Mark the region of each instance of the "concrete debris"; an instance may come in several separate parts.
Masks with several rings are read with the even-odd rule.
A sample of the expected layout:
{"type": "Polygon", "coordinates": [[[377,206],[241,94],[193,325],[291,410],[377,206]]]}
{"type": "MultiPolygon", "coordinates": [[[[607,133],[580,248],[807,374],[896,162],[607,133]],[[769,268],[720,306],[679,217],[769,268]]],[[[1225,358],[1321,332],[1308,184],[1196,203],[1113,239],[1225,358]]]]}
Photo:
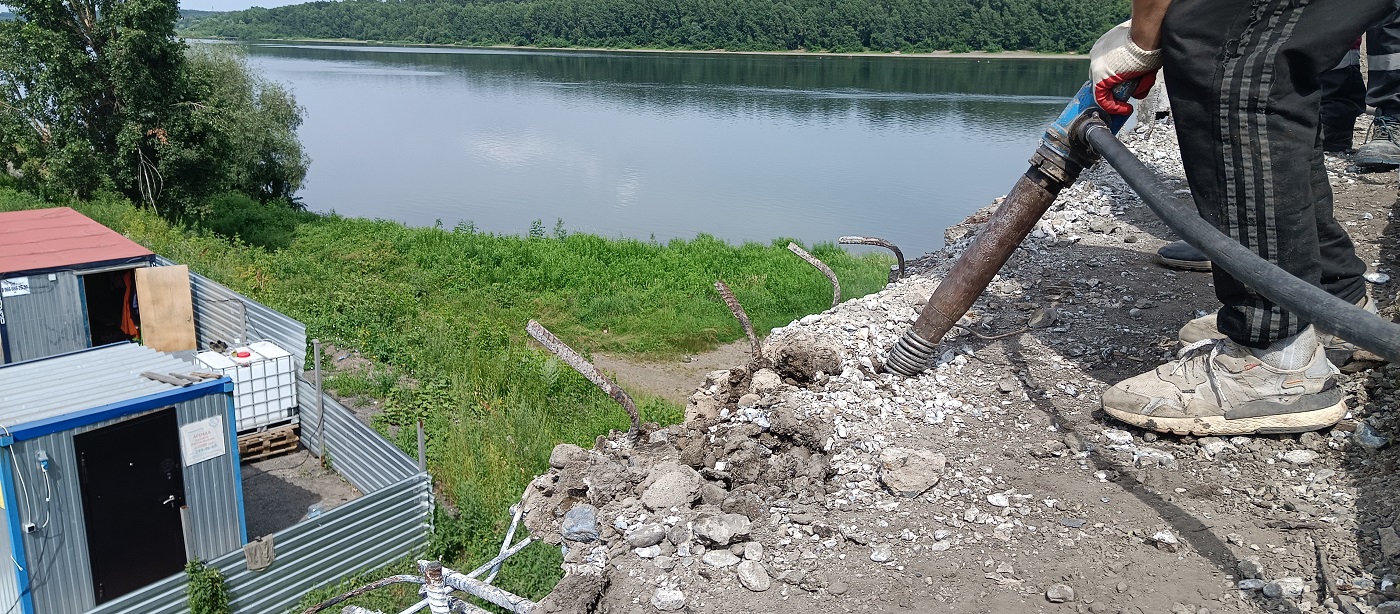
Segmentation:
{"type": "Polygon", "coordinates": [[[564,443],[555,446],[550,455],[549,462],[550,467],[557,469],[561,469],[565,467],[567,463],[572,462],[585,461],[588,457],[588,452],[573,444],[564,443]]]}
{"type": "Polygon", "coordinates": [[[1075,593],[1073,588],[1067,584],[1053,584],[1046,590],[1045,595],[1046,599],[1052,603],[1063,603],[1075,601],[1075,593]]]}
{"type": "MultiPolygon", "coordinates": [[[[1169,435],[1127,426],[1102,414],[1100,397],[1109,385],[1173,360],[1184,320],[1215,311],[1210,276],[1155,267],[1152,253],[1172,236],[1113,172],[1095,167],[1065,190],[954,330],[939,343],[937,361],[918,377],[894,376],[881,368],[888,352],[992,214],[990,207],[950,230],[946,247],[909,263],[909,275],[872,293],[771,331],[758,358],[707,373],[688,401],[683,425],[644,425],[637,440],[620,433],[598,438],[591,450],[557,445],[548,472],[530,481],[521,504],[530,535],[562,550],[564,578],[543,612],[681,611],[792,614],[863,611],[1221,613],[1300,611],[1321,614],[1373,614],[1394,597],[1400,566],[1400,501],[1392,493],[1400,449],[1388,445],[1400,426],[1400,367],[1368,362],[1335,378],[1352,414],[1339,425],[1312,433],[1247,436],[1169,435]],[[1319,549],[1339,587],[1320,590],[1319,549]],[[567,594],[580,578],[597,579],[597,591],[567,594]]],[[[1327,157],[1341,220],[1361,220],[1359,207],[1374,209],[1375,219],[1350,229],[1365,260],[1387,268],[1400,258],[1389,215],[1368,205],[1376,194],[1394,201],[1394,185],[1358,180],[1344,158],[1327,157]]],[[[1125,142],[1166,181],[1186,190],[1170,122],[1148,122],[1125,134],[1125,142]]],[[[1400,316],[1390,284],[1368,288],[1387,317],[1400,316]]]]}
{"type": "Polygon", "coordinates": [[[592,542],[599,539],[599,530],[597,524],[598,508],[588,504],[576,504],[565,514],[563,526],[561,531],[564,539],[577,542],[592,542]]]}
{"type": "Polygon", "coordinates": [[[923,493],[937,484],[946,465],[946,459],[942,454],[926,450],[913,450],[891,447],[882,450],[879,457],[881,470],[879,476],[881,481],[891,493],[905,497],[915,497],[923,493]]]}
{"type": "Polygon", "coordinates": [[[656,545],[666,538],[666,531],[665,527],[659,524],[650,523],[639,526],[626,537],[626,541],[627,545],[633,548],[641,548],[656,545]]]}
{"type": "Polygon", "coordinates": [[[729,544],[735,537],[748,535],[751,525],[750,519],[740,514],[724,514],[719,516],[709,516],[702,518],[694,523],[693,530],[696,536],[716,546],[724,546],[729,544]]]}
{"type": "Polygon", "coordinates": [[[668,461],[660,464],[654,468],[648,478],[650,483],[641,496],[642,503],[652,510],[661,510],[686,505],[695,499],[698,492],[700,477],[698,473],[689,467],[675,462],[668,461]]]}
{"type": "Polygon", "coordinates": [[[651,603],[658,611],[676,611],[684,608],[686,601],[685,594],[681,591],[676,589],[658,588],[654,593],[651,599],[651,603]]]}
{"type": "Polygon", "coordinates": [[[1288,577],[1275,580],[1264,585],[1262,589],[1264,596],[1275,599],[1280,598],[1290,598],[1295,599],[1302,596],[1307,589],[1305,582],[1301,577],[1288,577]]]}
{"type": "Polygon", "coordinates": [[[1385,556],[1391,558],[1400,557],[1400,536],[1392,525],[1378,529],[1380,551],[1385,556]]]}
{"type": "Polygon", "coordinates": [[[747,560],[738,563],[737,576],[741,585],[751,591],[758,592],[767,591],[771,585],[771,580],[767,572],[761,564],[755,561],[747,560]]]}

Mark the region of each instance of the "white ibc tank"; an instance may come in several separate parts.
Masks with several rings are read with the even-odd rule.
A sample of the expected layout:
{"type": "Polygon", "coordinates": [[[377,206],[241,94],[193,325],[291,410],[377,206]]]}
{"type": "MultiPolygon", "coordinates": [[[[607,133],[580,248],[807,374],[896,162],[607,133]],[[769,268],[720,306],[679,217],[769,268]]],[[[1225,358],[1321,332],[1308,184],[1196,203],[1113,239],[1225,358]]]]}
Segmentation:
{"type": "Polygon", "coordinates": [[[297,410],[295,367],[290,353],[271,342],[262,341],[234,349],[228,354],[208,351],[197,354],[196,359],[206,367],[231,378],[235,384],[235,406],[237,414],[237,431],[241,433],[276,424],[295,422],[297,410]]]}

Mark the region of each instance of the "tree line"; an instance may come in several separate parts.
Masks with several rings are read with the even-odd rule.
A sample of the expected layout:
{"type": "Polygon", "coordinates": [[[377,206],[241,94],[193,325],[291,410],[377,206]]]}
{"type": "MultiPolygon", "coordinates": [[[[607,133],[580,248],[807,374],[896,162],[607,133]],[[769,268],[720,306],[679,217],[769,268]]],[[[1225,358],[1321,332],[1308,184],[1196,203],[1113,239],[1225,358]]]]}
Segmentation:
{"type": "Polygon", "coordinates": [[[177,0],[6,0],[16,18],[0,22],[0,162],[5,166],[0,180],[57,202],[114,192],[159,211],[166,219],[195,223],[248,215],[253,208],[293,206],[294,193],[301,187],[309,162],[295,133],[304,113],[287,90],[256,75],[235,46],[189,46],[175,35],[177,0]]]}
{"type": "Polygon", "coordinates": [[[257,8],[193,19],[183,31],[186,35],[250,39],[267,38],[347,39],[425,44],[492,45],[757,51],[794,50],[842,52],[893,52],[1031,50],[1045,52],[1086,51],[1103,31],[1129,16],[1129,0],[347,0],[335,2],[319,1],[271,9],[257,8]]]}

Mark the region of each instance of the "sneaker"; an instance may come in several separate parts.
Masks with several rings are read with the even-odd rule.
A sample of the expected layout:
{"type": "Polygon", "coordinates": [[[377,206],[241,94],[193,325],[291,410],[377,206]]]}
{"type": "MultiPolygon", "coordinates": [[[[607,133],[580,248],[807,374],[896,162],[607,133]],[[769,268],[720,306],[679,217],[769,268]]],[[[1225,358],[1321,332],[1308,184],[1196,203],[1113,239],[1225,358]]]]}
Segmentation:
{"type": "Polygon", "coordinates": [[[1171,268],[1195,271],[1212,271],[1212,264],[1210,260],[1204,253],[1185,241],[1179,240],[1167,244],[1158,250],[1156,259],[1159,264],[1171,268]]]}
{"type": "MultiPolygon", "coordinates": [[[[1226,339],[1218,329],[1218,311],[1191,320],[1178,331],[1178,340],[1184,345],[1190,345],[1206,339],[1226,339]]],[[[1343,366],[1351,360],[1354,353],[1362,348],[1335,335],[1318,331],[1319,343],[1323,346],[1329,361],[1337,367],[1343,366]]],[[[1377,304],[1366,296],[1356,304],[1372,314],[1377,313],[1377,304]]]]}
{"type": "Polygon", "coordinates": [[[1359,170],[1374,171],[1394,169],[1400,166],[1400,146],[1396,142],[1400,137],[1400,118],[1390,116],[1378,115],[1374,119],[1367,133],[1365,142],[1357,149],[1354,161],[1359,170]]]}
{"type": "Polygon", "coordinates": [[[1183,348],[1177,360],[1112,386],[1102,395],[1103,410],[1113,418],[1144,429],[1181,435],[1214,436],[1305,432],[1333,426],[1345,416],[1347,409],[1342,389],[1335,384],[1337,369],[1328,362],[1321,345],[1317,346],[1310,362],[1302,368],[1289,370],[1275,368],[1264,363],[1246,348],[1226,339],[1206,339],[1183,348]]]}

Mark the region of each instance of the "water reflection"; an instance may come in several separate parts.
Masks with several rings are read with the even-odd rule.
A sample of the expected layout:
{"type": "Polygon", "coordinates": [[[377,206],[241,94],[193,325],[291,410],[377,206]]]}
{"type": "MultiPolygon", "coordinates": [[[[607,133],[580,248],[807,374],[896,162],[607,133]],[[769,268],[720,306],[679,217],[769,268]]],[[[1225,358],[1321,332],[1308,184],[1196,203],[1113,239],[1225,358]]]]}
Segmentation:
{"type": "Polygon", "coordinates": [[[274,44],[249,46],[250,59],[274,79],[289,83],[309,113],[301,134],[314,161],[304,196],[311,208],[425,224],[472,220],[479,229],[520,234],[535,219],[563,219],[570,230],[659,239],[707,233],[733,240],[769,240],[780,235],[818,242],[853,233],[884,235],[912,253],[938,247],[942,229],[1004,192],[1023,168],[1040,132],[1082,81],[1086,67],[1081,61],[941,59],[632,53],[536,52],[274,44]]]}

